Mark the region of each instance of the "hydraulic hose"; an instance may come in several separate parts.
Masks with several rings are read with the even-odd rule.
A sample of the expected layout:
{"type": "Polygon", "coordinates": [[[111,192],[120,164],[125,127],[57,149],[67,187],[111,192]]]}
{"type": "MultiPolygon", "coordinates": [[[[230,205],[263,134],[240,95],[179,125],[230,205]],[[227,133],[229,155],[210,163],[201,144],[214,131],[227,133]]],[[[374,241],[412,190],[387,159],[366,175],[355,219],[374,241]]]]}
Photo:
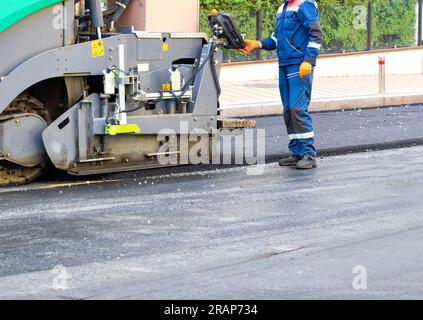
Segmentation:
{"type": "Polygon", "coordinates": [[[117,1],[112,5],[113,6],[104,12],[104,16],[109,18],[109,21],[114,23],[118,21],[129,5],[131,1],[132,0],[119,0],[121,1],[117,1]]]}
{"type": "Polygon", "coordinates": [[[214,57],[216,45],[212,45],[211,64],[212,73],[217,91],[218,103],[221,95],[221,88],[219,78],[217,73],[215,61],[214,57]]]}
{"type": "Polygon", "coordinates": [[[205,59],[202,64],[198,67],[194,73],[194,74],[186,83],[181,90],[182,91],[182,95],[185,94],[189,87],[193,82],[199,73],[205,66],[210,60],[211,64],[211,67],[214,80],[218,94],[220,98],[221,90],[217,73],[215,66],[213,56],[214,58],[214,53],[216,46],[213,42],[211,45],[210,51],[205,59]]]}
{"type": "Polygon", "coordinates": [[[117,9],[112,17],[112,21],[117,22],[120,18],[128,6],[130,4],[131,0],[120,0],[122,1],[118,1],[114,4],[118,7],[117,9]]]}

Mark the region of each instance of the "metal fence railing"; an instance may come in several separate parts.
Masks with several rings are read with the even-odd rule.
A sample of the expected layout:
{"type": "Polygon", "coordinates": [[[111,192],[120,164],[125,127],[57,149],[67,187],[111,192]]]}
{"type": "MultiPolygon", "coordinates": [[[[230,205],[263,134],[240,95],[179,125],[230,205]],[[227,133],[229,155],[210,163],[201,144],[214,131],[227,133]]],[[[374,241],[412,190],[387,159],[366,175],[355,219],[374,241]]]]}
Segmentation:
{"type": "MultiPolygon", "coordinates": [[[[324,41],[321,53],[333,53],[350,52],[389,48],[412,47],[422,44],[422,16],[423,0],[357,0],[352,4],[345,1],[330,5],[320,4],[319,9],[321,16],[321,22],[324,32],[324,41]]],[[[234,17],[240,29],[241,33],[245,34],[246,38],[261,39],[272,33],[275,26],[276,8],[264,8],[255,13],[239,7],[239,10],[230,10],[234,17]]],[[[268,52],[258,51],[253,55],[246,56],[232,50],[225,52],[225,61],[229,62],[276,58],[275,52],[268,52]]],[[[207,19],[208,11],[201,12],[201,24],[203,31],[208,32],[207,19]]]]}

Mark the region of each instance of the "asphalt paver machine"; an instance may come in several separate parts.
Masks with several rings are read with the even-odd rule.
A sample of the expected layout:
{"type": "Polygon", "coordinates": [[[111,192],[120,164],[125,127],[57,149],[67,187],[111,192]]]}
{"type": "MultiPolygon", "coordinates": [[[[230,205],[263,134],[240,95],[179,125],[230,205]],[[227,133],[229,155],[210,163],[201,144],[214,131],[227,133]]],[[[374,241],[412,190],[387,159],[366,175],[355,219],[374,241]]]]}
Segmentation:
{"type": "Polygon", "coordinates": [[[104,9],[100,0],[27,0],[27,1],[0,1],[0,186],[28,183],[39,177],[50,164],[73,175],[88,175],[167,166],[158,158],[174,154],[180,165],[183,154],[191,152],[195,142],[181,143],[181,136],[195,131],[208,137],[211,148],[222,127],[243,127],[252,125],[248,121],[226,120],[219,119],[219,78],[222,55],[221,47],[240,48],[245,44],[229,15],[215,11],[209,18],[213,36],[209,37],[200,33],[168,33],[137,31],[132,26],[116,27],[116,23],[128,7],[130,0],[122,0],[104,9]],[[174,132],[177,139],[172,139],[160,137],[163,132],[174,132]],[[165,143],[175,146],[162,151],[165,143]],[[77,10],[81,4],[86,9],[77,10]]]}

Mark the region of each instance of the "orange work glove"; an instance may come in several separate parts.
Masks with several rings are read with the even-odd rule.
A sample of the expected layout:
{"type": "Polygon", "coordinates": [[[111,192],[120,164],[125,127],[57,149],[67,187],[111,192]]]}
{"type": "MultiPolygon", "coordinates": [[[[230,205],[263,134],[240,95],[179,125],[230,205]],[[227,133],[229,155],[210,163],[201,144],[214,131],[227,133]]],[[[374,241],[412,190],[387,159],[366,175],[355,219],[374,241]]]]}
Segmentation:
{"type": "Polygon", "coordinates": [[[246,45],[244,49],[238,49],[238,52],[245,53],[243,54],[248,54],[257,49],[261,48],[261,44],[259,41],[253,40],[245,40],[245,45],[246,45]]]}
{"type": "Polygon", "coordinates": [[[299,74],[300,78],[303,78],[309,76],[312,72],[312,65],[308,62],[303,62],[300,67],[299,74]]]}

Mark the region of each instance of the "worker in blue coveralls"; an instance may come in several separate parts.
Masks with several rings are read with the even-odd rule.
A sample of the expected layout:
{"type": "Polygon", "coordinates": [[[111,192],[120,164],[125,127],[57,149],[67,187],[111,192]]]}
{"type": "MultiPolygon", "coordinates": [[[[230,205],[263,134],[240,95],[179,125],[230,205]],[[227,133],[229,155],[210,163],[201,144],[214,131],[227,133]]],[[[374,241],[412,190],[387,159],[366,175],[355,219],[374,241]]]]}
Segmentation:
{"type": "Polygon", "coordinates": [[[312,119],[308,110],[312,94],[313,72],[323,39],[318,6],[315,0],[286,0],[284,4],[278,9],[275,32],[269,37],[261,41],[245,40],[246,48],[239,50],[247,55],[256,49],[277,50],[279,61],[279,72],[280,92],[284,108],[284,119],[290,140],[289,149],[292,155],[287,158],[280,160],[279,165],[284,166],[291,166],[300,169],[311,169],[317,167],[316,152],[314,145],[315,137],[312,119]]]}

